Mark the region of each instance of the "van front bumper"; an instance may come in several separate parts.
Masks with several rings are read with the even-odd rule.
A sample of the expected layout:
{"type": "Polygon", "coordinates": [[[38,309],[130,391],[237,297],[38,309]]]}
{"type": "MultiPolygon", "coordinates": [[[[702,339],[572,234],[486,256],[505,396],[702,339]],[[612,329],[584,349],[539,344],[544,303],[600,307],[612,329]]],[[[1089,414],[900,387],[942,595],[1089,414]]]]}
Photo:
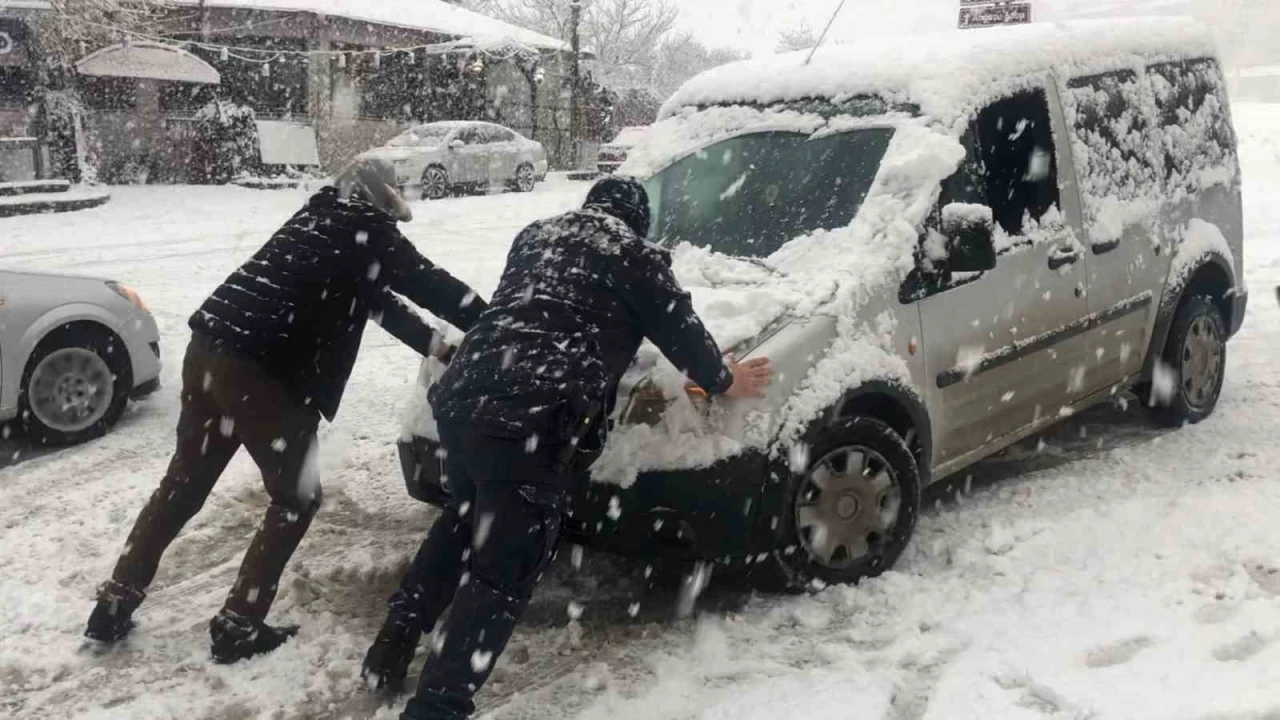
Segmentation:
{"type": "MultiPolygon", "coordinates": [[[[769,461],[762,452],[752,451],[721,461],[706,468],[641,473],[629,488],[590,482],[585,475],[574,484],[566,530],[569,541],[620,555],[669,557],[675,559],[735,562],[773,548],[777,541],[774,533],[758,531],[769,524],[757,521],[765,516],[760,507],[769,461]]],[[[439,507],[448,501],[448,490],[443,482],[437,442],[419,437],[397,444],[407,490],[413,498],[439,507]]]]}

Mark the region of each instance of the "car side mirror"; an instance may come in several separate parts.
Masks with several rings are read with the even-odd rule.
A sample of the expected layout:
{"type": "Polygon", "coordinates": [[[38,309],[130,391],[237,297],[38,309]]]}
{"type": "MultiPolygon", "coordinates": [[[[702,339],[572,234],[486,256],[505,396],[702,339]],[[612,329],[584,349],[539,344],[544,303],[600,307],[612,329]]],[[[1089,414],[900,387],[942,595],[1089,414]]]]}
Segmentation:
{"type": "Polygon", "coordinates": [[[453,139],[449,144],[449,148],[455,150],[460,149],[466,147],[467,143],[460,139],[453,139]]]}
{"type": "Polygon", "coordinates": [[[997,263],[997,255],[993,240],[995,224],[991,208],[985,205],[962,203],[951,203],[942,208],[942,232],[947,242],[947,266],[953,272],[979,272],[994,269],[997,263]]]}

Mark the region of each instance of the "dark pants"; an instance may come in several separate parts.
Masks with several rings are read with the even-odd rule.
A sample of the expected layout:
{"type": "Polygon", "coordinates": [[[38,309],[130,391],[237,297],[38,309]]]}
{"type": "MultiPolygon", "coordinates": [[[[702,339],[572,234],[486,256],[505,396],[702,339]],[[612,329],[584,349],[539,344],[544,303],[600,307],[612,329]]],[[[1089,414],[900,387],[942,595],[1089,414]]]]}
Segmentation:
{"type": "Polygon", "coordinates": [[[227,599],[225,609],[253,618],[264,620],[275,597],[282,571],[306,532],[321,501],[319,479],[313,457],[318,413],[293,401],[282,384],[268,377],[257,364],[218,352],[209,341],[197,334],[189,345],[183,365],[182,407],[177,429],[177,447],[165,476],[140,514],[113,573],[113,580],[142,592],[152,582],[163,554],[185,524],[198,512],[233,455],[243,444],[260,469],[271,503],[243,561],[238,578],[227,599]]]}
{"type": "Polygon", "coordinates": [[[453,605],[448,618],[437,631],[439,640],[424,668],[415,697],[409,701],[401,718],[412,720],[460,720],[474,713],[473,694],[485,683],[525,609],[534,588],[554,556],[561,535],[562,517],[571,475],[554,469],[558,446],[546,446],[527,451],[525,442],[490,437],[462,428],[441,426],[441,440],[446,453],[444,469],[451,498],[421,547],[399,590],[389,600],[392,612],[420,629],[432,630],[447,607],[453,605]]]}

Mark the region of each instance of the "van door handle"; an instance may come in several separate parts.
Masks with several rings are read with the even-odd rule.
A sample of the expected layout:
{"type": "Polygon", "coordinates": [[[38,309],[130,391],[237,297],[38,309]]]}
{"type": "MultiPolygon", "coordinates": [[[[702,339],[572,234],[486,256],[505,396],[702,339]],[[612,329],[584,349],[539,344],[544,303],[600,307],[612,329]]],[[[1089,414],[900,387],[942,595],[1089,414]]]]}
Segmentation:
{"type": "Polygon", "coordinates": [[[1074,248],[1062,248],[1060,247],[1052,252],[1048,260],[1048,265],[1051,270],[1056,270],[1068,265],[1073,264],[1079,260],[1080,254],[1078,250],[1074,248]]]}
{"type": "Polygon", "coordinates": [[[1101,255],[1112,251],[1116,249],[1120,246],[1120,239],[1115,239],[1109,241],[1093,243],[1091,247],[1094,255],[1101,255]]]}

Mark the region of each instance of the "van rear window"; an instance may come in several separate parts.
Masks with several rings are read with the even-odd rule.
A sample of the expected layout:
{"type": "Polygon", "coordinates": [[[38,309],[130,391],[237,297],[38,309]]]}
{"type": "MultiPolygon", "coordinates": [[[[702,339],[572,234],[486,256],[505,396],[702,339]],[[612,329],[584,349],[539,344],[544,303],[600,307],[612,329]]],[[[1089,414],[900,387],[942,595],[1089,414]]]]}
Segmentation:
{"type": "Polygon", "coordinates": [[[1225,168],[1234,168],[1235,140],[1230,121],[1225,88],[1216,62],[1209,58],[1152,65],[1148,71],[1151,81],[1162,131],[1166,181],[1170,191],[1184,190],[1189,193],[1197,192],[1210,178],[1204,174],[1225,168]]]}

